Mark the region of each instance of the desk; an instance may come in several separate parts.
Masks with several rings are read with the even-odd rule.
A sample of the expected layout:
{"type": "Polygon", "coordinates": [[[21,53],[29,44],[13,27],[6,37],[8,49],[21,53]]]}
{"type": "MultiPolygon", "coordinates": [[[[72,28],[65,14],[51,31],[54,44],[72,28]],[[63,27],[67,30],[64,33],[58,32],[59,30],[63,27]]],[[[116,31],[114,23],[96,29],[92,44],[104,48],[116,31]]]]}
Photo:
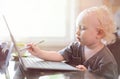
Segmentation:
{"type": "Polygon", "coordinates": [[[40,72],[28,71],[28,72],[23,70],[20,65],[18,61],[10,61],[9,67],[8,68],[10,76],[10,79],[105,79],[105,78],[92,74],[89,72],[67,72],[53,71],[38,71],[40,72]]]}

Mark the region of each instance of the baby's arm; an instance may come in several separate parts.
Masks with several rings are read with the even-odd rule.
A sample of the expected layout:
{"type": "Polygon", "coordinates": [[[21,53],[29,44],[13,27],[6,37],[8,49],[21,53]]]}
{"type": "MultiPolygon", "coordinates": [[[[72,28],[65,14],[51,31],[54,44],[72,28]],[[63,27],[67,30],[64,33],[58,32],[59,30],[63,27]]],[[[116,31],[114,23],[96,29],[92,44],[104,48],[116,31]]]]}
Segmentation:
{"type": "Polygon", "coordinates": [[[31,54],[44,60],[57,61],[63,61],[64,59],[62,55],[56,51],[50,51],[42,50],[36,45],[32,44],[28,44],[29,47],[28,50],[31,54]]]}

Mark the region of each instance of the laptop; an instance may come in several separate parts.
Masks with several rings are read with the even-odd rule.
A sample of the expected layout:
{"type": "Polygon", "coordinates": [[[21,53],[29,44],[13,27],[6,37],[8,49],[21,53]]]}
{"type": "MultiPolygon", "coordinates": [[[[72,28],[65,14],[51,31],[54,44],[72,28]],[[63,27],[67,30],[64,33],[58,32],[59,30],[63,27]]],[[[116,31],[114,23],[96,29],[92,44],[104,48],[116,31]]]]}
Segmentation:
{"type": "Polygon", "coordinates": [[[30,70],[50,70],[54,71],[52,70],[59,71],[78,71],[78,69],[74,67],[63,62],[56,62],[50,61],[46,61],[39,59],[36,57],[23,57],[20,55],[20,51],[17,46],[16,43],[16,42],[12,34],[7,22],[5,16],[3,16],[5,22],[7,27],[12,41],[14,45],[14,47],[17,53],[18,53],[19,61],[24,70],[27,70],[25,71],[30,70]]]}

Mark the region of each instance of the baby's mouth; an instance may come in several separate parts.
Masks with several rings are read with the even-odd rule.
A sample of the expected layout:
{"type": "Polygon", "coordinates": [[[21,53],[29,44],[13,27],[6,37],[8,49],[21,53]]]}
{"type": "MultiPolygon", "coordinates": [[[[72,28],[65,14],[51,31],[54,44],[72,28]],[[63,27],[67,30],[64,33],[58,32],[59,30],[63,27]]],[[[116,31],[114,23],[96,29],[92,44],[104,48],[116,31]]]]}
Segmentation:
{"type": "Polygon", "coordinates": [[[80,41],[81,41],[80,37],[76,36],[77,40],[80,41]]]}

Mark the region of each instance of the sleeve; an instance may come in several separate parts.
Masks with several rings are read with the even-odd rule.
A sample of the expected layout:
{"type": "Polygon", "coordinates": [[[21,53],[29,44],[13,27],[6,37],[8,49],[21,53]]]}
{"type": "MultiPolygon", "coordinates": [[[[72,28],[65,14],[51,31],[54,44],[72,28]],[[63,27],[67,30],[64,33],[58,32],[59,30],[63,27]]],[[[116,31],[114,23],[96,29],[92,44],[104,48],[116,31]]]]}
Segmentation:
{"type": "Polygon", "coordinates": [[[72,43],[70,44],[66,47],[59,51],[59,52],[64,58],[66,62],[69,62],[71,58],[74,46],[73,47],[74,43],[72,43]]]}
{"type": "Polygon", "coordinates": [[[82,54],[81,47],[82,47],[79,42],[74,42],[72,43],[68,46],[58,52],[64,57],[64,58],[66,62],[67,63],[72,65],[76,65],[75,66],[82,63],[82,54]]]}
{"type": "Polygon", "coordinates": [[[64,57],[64,58],[66,61],[67,62],[73,62],[79,60],[80,56],[80,46],[81,46],[79,42],[74,42],[68,45],[68,46],[58,52],[64,57]]]}

